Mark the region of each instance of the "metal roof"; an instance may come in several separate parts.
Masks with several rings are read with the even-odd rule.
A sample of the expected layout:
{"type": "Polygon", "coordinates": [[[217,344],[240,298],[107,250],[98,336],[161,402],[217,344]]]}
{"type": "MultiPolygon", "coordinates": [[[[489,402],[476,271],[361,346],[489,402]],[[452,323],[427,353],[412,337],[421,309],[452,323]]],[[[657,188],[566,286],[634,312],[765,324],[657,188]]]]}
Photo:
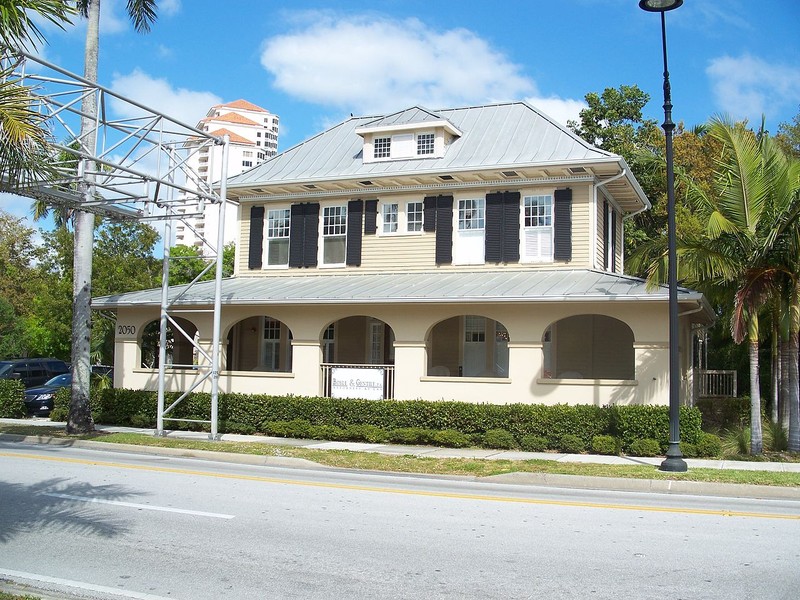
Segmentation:
{"type": "Polygon", "coordinates": [[[387,116],[353,117],[269,159],[252,169],[228,179],[228,189],[344,179],[386,175],[408,175],[528,165],[562,165],[569,164],[618,163],[624,168],[624,160],[619,156],[596,148],[533,107],[523,102],[507,103],[432,111],[416,107],[387,116]],[[371,128],[377,123],[392,124],[396,119],[400,122],[438,117],[444,119],[463,134],[454,139],[442,157],[405,159],[363,163],[363,140],[356,132],[357,128],[371,128]]]}
{"type": "MultiPolygon", "coordinates": [[[[222,281],[222,305],[236,305],[409,304],[444,303],[521,303],[567,301],[571,302],[622,301],[668,301],[668,290],[664,285],[650,290],[645,281],[637,278],[592,270],[532,269],[509,271],[464,271],[404,273],[335,274],[230,278],[222,281]]],[[[138,306],[160,306],[161,288],[95,298],[92,302],[93,309],[101,309],[138,306]]],[[[214,299],[214,281],[198,283],[189,288],[176,305],[211,305],[214,299]]],[[[699,303],[710,311],[701,293],[679,287],[679,300],[699,303]]],[[[187,286],[170,287],[171,299],[186,290],[187,286]]]]}

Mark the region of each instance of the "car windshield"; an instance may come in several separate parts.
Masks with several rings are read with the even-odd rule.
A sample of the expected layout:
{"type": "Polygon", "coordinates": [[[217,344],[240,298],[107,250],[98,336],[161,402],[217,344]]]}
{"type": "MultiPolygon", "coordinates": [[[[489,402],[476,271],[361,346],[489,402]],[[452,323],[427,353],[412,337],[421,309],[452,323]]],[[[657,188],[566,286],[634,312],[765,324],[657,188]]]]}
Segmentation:
{"type": "Polygon", "coordinates": [[[0,377],[4,376],[8,373],[13,369],[13,364],[11,363],[0,363],[0,377]]]}
{"type": "Polygon", "coordinates": [[[71,374],[67,373],[53,377],[45,383],[45,385],[52,386],[67,386],[71,384],[71,374]]]}

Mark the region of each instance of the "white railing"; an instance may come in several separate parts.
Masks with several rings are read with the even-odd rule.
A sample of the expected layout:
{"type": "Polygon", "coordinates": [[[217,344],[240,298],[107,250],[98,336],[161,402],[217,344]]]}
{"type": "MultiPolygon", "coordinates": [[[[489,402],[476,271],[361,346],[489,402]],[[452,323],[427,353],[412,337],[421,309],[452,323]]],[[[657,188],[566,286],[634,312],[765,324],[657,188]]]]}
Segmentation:
{"type": "MultiPolygon", "coordinates": [[[[334,397],[332,381],[332,372],[333,368],[351,369],[382,370],[382,395],[383,399],[390,399],[394,398],[394,383],[395,369],[394,365],[384,364],[352,364],[330,363],[321,363],[321,369],[323,390],[322,397],[334,397]]],[[[369,397],[371,396],[361,395],[356,392],[352,397],[369,397]]]]}
{"type": "Polygon", "coordinates": [[[698,393],[699,397],[737,397],[737,372],[733,370],[698,370],[698,376],[699,380],[698,393]]]}

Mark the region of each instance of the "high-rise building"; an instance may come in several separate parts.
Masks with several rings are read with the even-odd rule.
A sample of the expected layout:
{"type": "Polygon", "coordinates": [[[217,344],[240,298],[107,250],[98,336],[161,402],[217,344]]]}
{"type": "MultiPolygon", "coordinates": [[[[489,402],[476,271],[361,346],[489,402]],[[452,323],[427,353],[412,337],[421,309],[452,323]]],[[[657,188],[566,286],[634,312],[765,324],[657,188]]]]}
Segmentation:
{"type": "MultiPolygon", "coordinates": [[[[204,118],[199,121],[196,128],[219,137],[226,135],[230,137],[228,164],[228,177],[233,176],[258,165],[268,158],[277,154],[279,126],[279,117],[248,101],[240,99],[233,102],[212,106],[204,118]]],[[[181,244],[199,247],[204,255],[209,255],[210,249],[202,241],[203,236],[216,243],[219,220],[219,206],[206,205],[202,217],[190,217],[176,223],[174,245],[181,244]]],[[[186,164],[208,183],[219,181],[222,174],[222,146],[207,146],[190,157],[186,164]]],[[[236,241],[237,229],[237,206],[229,202],[226,207],[224,244],[236,241]]],[[[197,212],[194,206],[188,205],[181,209],[187,213],[197,212]]]]}

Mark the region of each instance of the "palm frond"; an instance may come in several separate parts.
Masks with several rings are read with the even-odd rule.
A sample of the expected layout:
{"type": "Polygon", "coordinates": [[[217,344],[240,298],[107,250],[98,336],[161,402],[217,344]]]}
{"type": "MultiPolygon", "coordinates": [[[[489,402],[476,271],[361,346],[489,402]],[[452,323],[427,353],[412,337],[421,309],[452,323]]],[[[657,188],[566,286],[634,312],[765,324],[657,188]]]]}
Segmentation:
{"type": "Polygon", "coordinates": [[[149,33],[152,22],[153,24],[157,17],[156,8],[157,8],[155,0],[127,0],[127,12],[133,24],[136,31],[140,33],[149,33]]]}

